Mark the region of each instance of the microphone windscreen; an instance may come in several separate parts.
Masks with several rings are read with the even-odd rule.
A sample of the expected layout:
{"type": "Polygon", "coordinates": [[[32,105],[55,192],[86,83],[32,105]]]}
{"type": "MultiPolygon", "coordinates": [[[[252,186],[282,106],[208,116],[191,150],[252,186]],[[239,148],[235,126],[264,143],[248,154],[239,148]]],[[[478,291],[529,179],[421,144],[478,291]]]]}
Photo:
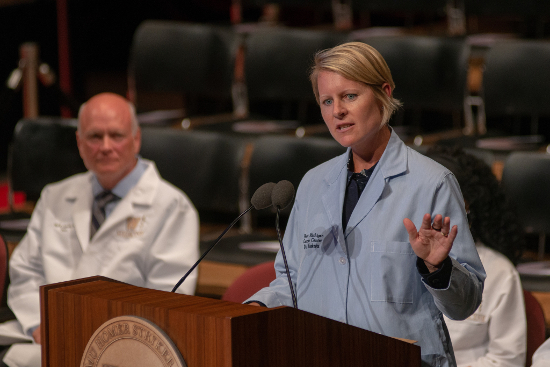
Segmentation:
{"type": "Polygon", "coordinates": [[[282,180],[277,183],[273,189],[271,195],[271,200],[274,207],[279,207],[279,209],[284,209],[293,201],[295,192],[294,186],[291,182],[286,180],[282,180]]]}
{"type": "Polygon", "coordinates": [[[272,182],[264,184],[257,189],[253,195],[251,199],[251,203],[256,210],[264,209],[272,205],[272,192],[276,184],[272,182]]]}

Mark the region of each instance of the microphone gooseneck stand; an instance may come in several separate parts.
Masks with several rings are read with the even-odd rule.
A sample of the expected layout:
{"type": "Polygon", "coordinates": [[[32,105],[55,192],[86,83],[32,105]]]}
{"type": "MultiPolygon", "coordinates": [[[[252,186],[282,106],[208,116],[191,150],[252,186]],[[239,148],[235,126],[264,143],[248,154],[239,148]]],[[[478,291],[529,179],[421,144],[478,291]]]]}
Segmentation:
{"type": "Polygon", "coordinates": [[[253,208],[259,210],[264,209],[272,205],[272,201],[271,196],[273,189],[276,186],[275,183],[269,182],[261,186],[256,190],[251,199],[251,206],[238,216],[222,233],[216,240],[203,254],[187,272],[179,281],[173,288],[171,292],[175,292],[179,287],[204,258],[216,245],[221,239],[240,219],[244,215],[248,212],[253,208]]]}
{"type": "Polygon", "coordinates": [[[296,296],[292,282],[286,256],[280,232],[279,222],[280,210],[286,208],[294,199],[295,192],[293,184],[287,180],[282,180],[275,185],[271,193],[271,201],[273,206],[277,209],[276,222],[276,228],[281,251],[283,258],[288,281],[292,297],[294,308],[298,308],[296,296]]]}
{"type": "Polygon", "coordinates": [[[279,242],[281,251],[283,258],[288,280],[292,298],[293,303],[293,307],[297,309],[297,301],[294,289],[291,278],[284,248],[280,232],[279,222],[280,210],[279,206],[277,206],[276,223],[276,229],[279,242]]]}
{"type": "Polygon", "coordinates": [[[216,245],[222,238],[240,219],[244,215],[252,209],[255,205],[251,205],[251,206],[237,217],[221,234],[216,240],[203,254],[198,260],[188,271],[178,282],[174,287],[171,292],[175,292],[179,287],[185,280],[189,275],[198,265],[203,259],[216,245]]]}

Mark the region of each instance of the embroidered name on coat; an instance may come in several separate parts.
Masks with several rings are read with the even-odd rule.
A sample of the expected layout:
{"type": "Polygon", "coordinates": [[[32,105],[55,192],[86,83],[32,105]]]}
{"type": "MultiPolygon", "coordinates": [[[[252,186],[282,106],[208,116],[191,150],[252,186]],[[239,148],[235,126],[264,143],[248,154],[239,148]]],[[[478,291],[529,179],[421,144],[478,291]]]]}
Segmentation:
{"type": "Polygon", "coordinates": [[[314,233],[310,233],[308,234],[304,234],[303,243],[304,249],[308,249],[315,248],[317,249],[320,248],[322,241],[323,243],[324,235],[322,234],[314,233]]]}
{"type": "Polygon", "coordinates": [[[74,229],[74,227],[73,223],[67,223],[55,222],[54,225],[54,227],[58,229],[62,232],[67,232],[74,229]]]}

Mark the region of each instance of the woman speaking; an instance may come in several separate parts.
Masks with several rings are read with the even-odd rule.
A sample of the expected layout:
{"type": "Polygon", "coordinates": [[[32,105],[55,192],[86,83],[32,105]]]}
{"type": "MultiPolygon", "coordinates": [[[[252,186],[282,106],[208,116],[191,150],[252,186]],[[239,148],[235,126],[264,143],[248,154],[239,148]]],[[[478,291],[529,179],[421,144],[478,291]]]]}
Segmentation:
{"type": "MultiPolygon", "coordinates": [[[[372,47],[364,43],[352,42],[322,51],[316,55],[310,78],[324,120],[334,139],[347,148],[347,152],[310,170],[300,183],[284,237],[287,259],[299,309],[389,336],[416,340],[420,346],[423,364],[434,366],[455,366],[451,342],[442,315],[455,320],[465,319],[473,313],[480,304],[485,274],[468,227],[464,203],[458,183],[451,172],[439,164],[407,147],[387,123],[400,104],[392,95],[394,85],[390,71],[382,56],[372,47]]],[[[277,278],[267,287],[254,294],[247,302],[272,307],[293,304],[282,257],[279,252],[275,264],[277,278]]]]}

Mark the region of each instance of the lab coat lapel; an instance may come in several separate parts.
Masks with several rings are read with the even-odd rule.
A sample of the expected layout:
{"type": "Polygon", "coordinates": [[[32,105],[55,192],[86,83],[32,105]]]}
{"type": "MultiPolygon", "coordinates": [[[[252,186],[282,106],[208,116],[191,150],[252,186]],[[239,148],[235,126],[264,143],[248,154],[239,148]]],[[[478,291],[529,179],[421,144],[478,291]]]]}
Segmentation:
{"type": "Polygon", "coordinates": [[[93,198],[91,183],[91,173],[88,174],[84,181],[84,185],[78,187],[74,186],[67,192],[66,200],[74,202],[73,206],[72,219],[78,241],[84,253],[87,248],[89,243],[91,216],[91,210],[93,198]]]}
{"type": "Polygon", "coordinates": [[[346,238],[351,232],[368,214],[371,211],[381,195],[384,189],[386,182],[380,171],[381,171],[379,165],[377,165],[367,185],[363,191],[349,219],[345,234],[346,238]]]}
{"type": "Polygon", "coordinates": [[[347,175],[347,162],[349,154],[349,148],[339,159],[325,179],[325,181],[328,187],[322,197],[323,205],[330,222],[334,237],[336,238],[344,252],[346,252],[346,248],[344,240],[344,234],[342,228],[342,211],[345,194],[345,190],[347,175]]]}
{"type": "Polygon", "coordinates": [[[389,182],[391,178],[405,173],[407,169],[407,147],[392,129],[390,139],[385,150],[359,200],[349,220],[346,230],[346,238],[353,230],[372,210],[382,195],[386,186],[389,182]]]}

